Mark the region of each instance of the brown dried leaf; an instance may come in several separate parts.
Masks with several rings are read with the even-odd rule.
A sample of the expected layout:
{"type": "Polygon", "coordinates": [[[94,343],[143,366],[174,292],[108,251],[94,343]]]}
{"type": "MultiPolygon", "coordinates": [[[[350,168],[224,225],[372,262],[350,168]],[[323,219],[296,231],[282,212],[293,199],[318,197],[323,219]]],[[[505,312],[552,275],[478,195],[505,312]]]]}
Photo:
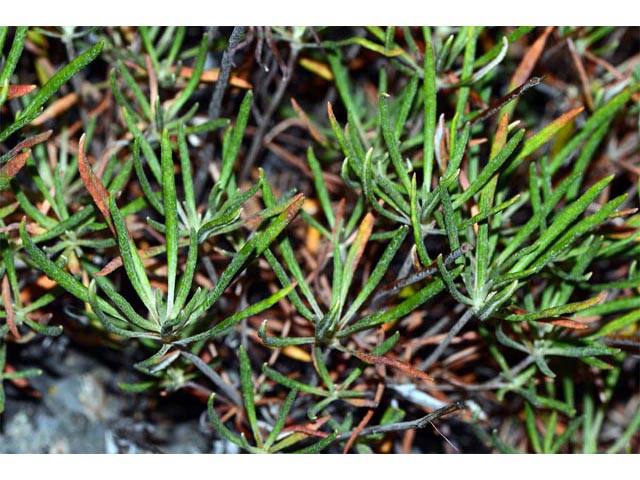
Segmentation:
{"type": "Polygon", "coordinates": [[[343,452],[344,454],[348,453],[348,452],[358,436],[361,432],[366,426],[369,422],[375,412],[375,409],[382,398],[382,394],[384,390],[384,384],[380,383],[377,387],[376,394],[374,399],[375,407],[369,409],[363,418],[359,423],[348,440],[344,448],[343,452]]]}
{"type": "MultiPolygon", "coordinates": [[[[210,70],[203,71],[200,77],[200,81],[206,83],[214,83],[218,81],[220,70],[218,68],[210,70]]],[[[231,86],[232,86],[244,89],[252,89],[253,85],[244,79],[235,75],[231,75],[229,82],[231,86]]],[[[178,73],[179,76],[184,78],[189,79],[193,76],[193,68],[189,67],[183,66],[178,73]]],[[[177,68],[173,67],[170,71],[175,72],[177,68]]]]}
{"type": "Polygon", "coordinates": [[[549,26],[544,31],[528,50],[520,63],[511,79],[509,90],[513,89],[526,82],[529,78],[537,62],[541,55],[549,35],[553,29],[553,26],[549,26]]]}
{"type": "Polygon", "coordinates": [[[39,126],[45,123],[45,122],[54,118],[66,111],[78,102],[79,96],[75,93],[70,93],[55,101],[47,108],[35,119],[30,124],[34,126],[39,126]]]}
{"type": "Polygon", "coordinates": [[[591,93],[591,88],[587,73],[582,60],[578,53],[572,38],[567,38],[567,45],[571,56],[579,76],[580,81],[585,100],[590,111],[594,111],[594,102],[591,93]]]}
{"type": "Polygon", "coordinates": [[[11,296],[10,287],[7,274],[5,274],[2,279],[1,292],[1,296],[4,306],[6,314],[6,322],[8,327],[13,336],[18,340],[22,337],[16,326],[15,321],[15,313],[13,307],[11,296]]]}
{"type": "Polygon", "coordinates": [[[314,140],[315,140],[322,145],[327,145],[327,140],[326,136],[319,131],[317,127],[313,124],[304,111],[299,105],[296,100],[292,96],[291,103],[298,117],[309,131],[314,140]]]}
{"type": "Polygon", "coordinates": [[[399,370],[408,375],[419,378],[426,381],[433,382],[433,378],[405,362],[392,358],[370,354],[368,353],[349,350],[349,352],[361,360],[367,363],[377,365],[383,365],[398,369],[399,370]]]}
{"type": "Polygon", "coordinates": [[[116,234],[111,218],[108,206],[109,200],[109,195],[101,180],[94,173],[84,153],[85,136],[84,134],[80,137],[78,156],[78,166],[82,180],[98,208],[105,219],[110,229],[115,236],[116,234]]]}

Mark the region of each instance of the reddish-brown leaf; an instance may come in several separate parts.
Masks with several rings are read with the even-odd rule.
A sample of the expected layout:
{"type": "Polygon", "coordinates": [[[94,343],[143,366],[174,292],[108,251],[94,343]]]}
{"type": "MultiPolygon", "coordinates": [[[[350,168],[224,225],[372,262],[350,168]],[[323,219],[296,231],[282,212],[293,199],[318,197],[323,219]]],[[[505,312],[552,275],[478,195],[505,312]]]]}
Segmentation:
{"type": "Polygon", "coordinates": [[[578,73],[585,100],[590,111],[594,111],[594,102],[591,93],[591,88],[587,73],[582,60],[578,53],[572,38],[567,38],[567,45],[574,64],[578,73]]]}
{"type": "Polygon", "coordinates": [[[82,180],[98,208],[102,214],[113,234],[116,235],[111,219],[108,206],[109,200],[109,194],[99,178],[94,173],[84,153],[85,136],[84,134],[80,137],[78,156],[78,166],[82,180]]]}
{"type": "Polygon", "coordinates": [[[5,166],[0,169],[0,189],[4,188],[8,184],[11,179],[15,177],[24,166],[31,153],[30,149],[18,154],[7,162],[5,166]]]}
{"type": "Polygon", "coordinates": [[[376,365],[383,365],[398,369],[399,370],[408,375],[419,378],[426,381],[433,382],[433,378],[405,362],[392,358],[370,354],[368,353],[349,350],[349,352],[364,362],[376,365]]]}
{"type": "Polygon", "coordinates": [[[375,407],[368,410],[364,417],[359,423],[348,440],[344,448],[343,453],[347,454],[353,444],[360,433],[366,426],[369,422],[375,412],[375,408],[381,400],[384,389],[384,384],[378,384],[374,401],[375,407]]]}
{"type": "Polygon", "coordinates": [[[52,134],[52,130],[48,130],[44,132],[36,135],[35,135],[24,140],[20,142],[14,147],[6,154],[3,156],[10,158],[15,156],[21,151],[26,148],[30,148],[40,143],[44,142],[50,138],[52,134]]]}
{"type": "Polygon", "coordinates": [[[9,85],[8,90],[7,98],[8,100],[21,97],[33,91],[36,87],[36,85],[17,84],[19,85],[9,85]]]}
{"type": "Polygon", "coordinates": [[[1,296],[4,306],[6,314],[6,322],[9,329],[12,334],[17,340],[21,339],[21,335],[16,326],[15,321],[15,313],[13,308],[11,296],[10,287],[7,275],[4,275],[2,280],[1,291],[1,296]]]}
{"type": "Polygon", "coordinates": [[[542,322],[547,322],[553,325],[571,329],[587,329],[590,327],[586,324],[578,321],[572,320],[564,317],[560,317],[556,319],[541,319],[537,321],[542,322]]]}

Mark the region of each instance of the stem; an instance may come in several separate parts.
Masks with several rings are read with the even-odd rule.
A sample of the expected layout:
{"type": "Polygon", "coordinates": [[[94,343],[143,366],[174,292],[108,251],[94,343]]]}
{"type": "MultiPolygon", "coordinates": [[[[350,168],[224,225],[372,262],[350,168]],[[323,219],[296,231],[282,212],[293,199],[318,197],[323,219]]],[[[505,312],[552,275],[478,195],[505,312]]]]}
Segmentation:
{"type": "Polygon", "coordinates": [[[235,26],[229,38],[228,44],[224,52],[221,63],[220,72],[211,101],[208,108],[208,116],[211,121],[219,117],[223,98],[230,76],[233,65],[234,67],[233,58],[236,48],[244,36],[247,29],[247,26],[235,26]]]}
{"type": "MultiPolygon", "coordinates": [[[[214,92],[208,107],[208,117],[210,121],[219,118],[223,97],[228,84],[232,68],[234,65],[233,59],[235,52],[247,29],[247,26],[235,26],[231,34],[221,62],[220,73],[215,86],[214,92]]],[[[200,161],[200,165],[196,170],[194,181],[194,190],[196,198],[200,197],[204,188],[208,175],[207,162],[214,158],[213,143],[207,143],[200,161]]],[[[209,39],[214,39],[211,35],[209,39]]]]}
{"type": "Polygon", "coordinates": [[[219,387],[232,402],[238,406],[242,406],[243,404],[242,400],[238,392],[229,385],[212,369],[198,356],[183,350],[180,354],[192,362],[194,366],[198,369],[218,387],[219,387]]]}
{"type": "MultiPolygon", "coordinates": [[[[427,426],[433,421],[438,419],[448,414],[465,409],[463,402],[456,402],[437,410],[420,418],[415,420],[384,425],[371,426],[363,429],[359,432],[358,436],[364,436],[385,433],[403,431],[413,429],[421,429],[427,426]]],[[[354,430],[348,432],[339,434],[337,439],[349,438],[354,432],[354,430]]]]}
{"type": "Polygon", "coordinates": [[[423,363],[421,367],[422,370],[426,370],[437,360],[450,344],[453,339],[472,317],[473,315],[473,310],[469,309],[463,315],[454,325],[447,335],[443,342],[441,343],[423,363]]]}
{"type": "Polygon", "coordinates": [[[291,79],[293,69],[298,56],[299,50],[293,45],[286,67],[283,71],[282,79],[265,113],[255,134],[248,154],[245,159],[244,165],[240,174],[240,181],[248,176],[249,172],[253,165],[258,155],[263,147],[263,139],[270,122],[272,116],[275,112],[280,103],[286,89],[291,79]]]}

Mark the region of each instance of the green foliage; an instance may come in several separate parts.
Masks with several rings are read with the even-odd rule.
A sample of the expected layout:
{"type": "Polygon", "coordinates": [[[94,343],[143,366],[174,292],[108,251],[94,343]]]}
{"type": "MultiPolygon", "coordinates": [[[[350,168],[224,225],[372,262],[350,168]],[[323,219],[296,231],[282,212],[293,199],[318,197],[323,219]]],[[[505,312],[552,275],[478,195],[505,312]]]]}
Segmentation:
{"type": "Polygon", "coordinates": [[[181,27],[18,29],[0,28],[4,62],[0,71],[0,144],[0,281],[0,414],[5,407],[4,380],[21,380],[38,374],[37,368],[15,372],[6,345],[64,332],[53,313],[63,311],[113,349],[133,346],[141,352],[134,366],[144,377],[120,384],[123,390],[148,395],[187,388],[208,398],[208,414],[216,435],[250,453],[345,451],[371,452],[388,447],[388,433],[427,427],[442,415],[460,410],[471,392],[482,392],[487,403],[514,405],[490,420],[516,422],[520,437],[504,438],[481,425],[486,413],[471,400],[465,403],[481,443],[500,452],[512,452],[525,440],[529,453],[627,451],[640,427],[640,415],[632,415],[615,441],[606,438],[604,424],[628,369],[629,345],[637,347],[640,219],[634,209],[638,185],[625,176],[634,169],[624,157],[636,145],[639,79],[629,66],[607,63],[620,38],[611,27],[555,29],[579,63],[584,55],[595,65],[581,81],[579,97],[557,80],[534,77],[551,29],[461,27],[370,27],[354,29],[263,27],[250,28],[243,43],[181,27]],[[63,43],[70,61],[55,72],[37,71],[44,86],[36,88],[13,81],[26,72],[20,57],[33,49],[54,50],[50,37],[63,43]],[[220,110],[229,118],[207,118],[200,103],[226,93],[229,105],[220,110]],[[331,92],[332,104],[317,106],[316,83],[331,92]],[[36,134],[34,122],[48,104],[48,129],[36,134]],[[530,103],[532,92],[545,99],[548,112],[530,103]],[[427,394],[433,381],[448,403],[427,394]],[[230,77],[237,50],[246,55],[230,77]],[[289,83],[303,68],[310,77],[289,83]],[[53,100],[63,93],[72,105],[53,100]],[[281,101],[287,91],[293,110],[281,101]]]}

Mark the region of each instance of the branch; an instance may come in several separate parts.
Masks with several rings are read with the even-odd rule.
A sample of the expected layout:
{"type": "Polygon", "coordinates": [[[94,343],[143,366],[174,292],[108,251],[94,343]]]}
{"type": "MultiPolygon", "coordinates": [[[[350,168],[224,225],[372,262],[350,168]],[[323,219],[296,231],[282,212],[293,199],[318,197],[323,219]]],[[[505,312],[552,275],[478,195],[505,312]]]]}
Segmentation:
{"type": "MultiPolygon", "coordinates": [[[[455,402],[455,403],[448,405],[418,419],[412,421],[400,422],[392,424],[373,426],[362,429],[357,436],[364,436],[385,433],[395,432],[416,429],[421,429],[425,427],[433,421],[438,419],[448,414],[465,409],[465,405],[461,402],[455,402]]],[[[355,430],[352,431],[341,433],[335,439],[341,439],[348,438],[353,434],[355,430]]]]}

